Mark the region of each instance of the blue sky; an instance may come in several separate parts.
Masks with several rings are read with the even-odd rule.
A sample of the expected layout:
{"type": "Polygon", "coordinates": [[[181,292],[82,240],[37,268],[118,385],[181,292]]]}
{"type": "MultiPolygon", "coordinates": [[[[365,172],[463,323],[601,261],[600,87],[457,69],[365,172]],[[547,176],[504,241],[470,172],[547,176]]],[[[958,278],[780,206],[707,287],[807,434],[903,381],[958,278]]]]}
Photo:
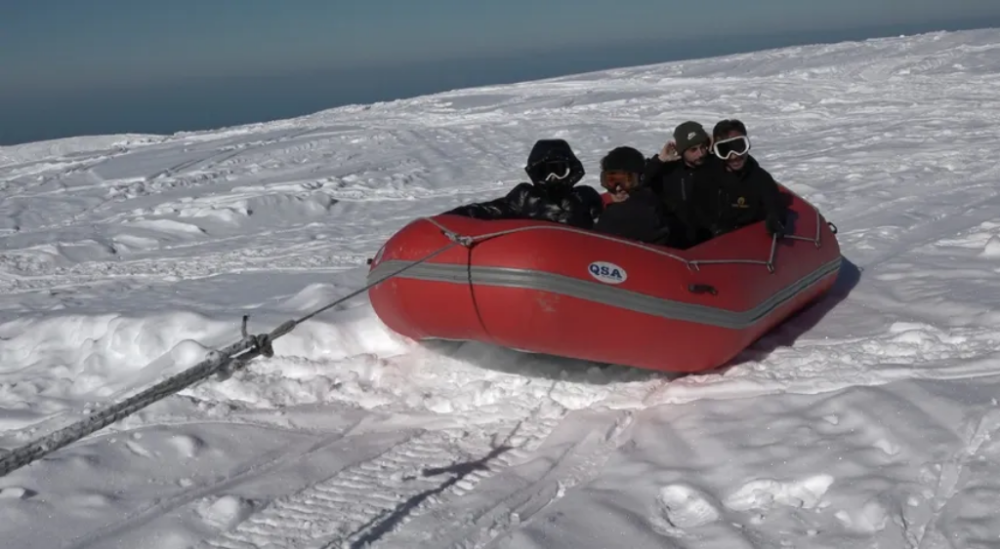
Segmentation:
{"type": "Polygon", "coordinates": [[[710,39],[727,34],[757,35],[890,24],[928,24],[963,19],[1000,17],[1000,0],[840,0],[836,2],[797,0],[439,0],[0,0],[0,59],[6,91],[47,89],[66,90],[152,83],[186,77],[196,78],[208,75],[257,75],[304,69],[335,69],[504,53],[522,53],[576,45],[595,46],[657,39],[672,40],[710,39]]]}

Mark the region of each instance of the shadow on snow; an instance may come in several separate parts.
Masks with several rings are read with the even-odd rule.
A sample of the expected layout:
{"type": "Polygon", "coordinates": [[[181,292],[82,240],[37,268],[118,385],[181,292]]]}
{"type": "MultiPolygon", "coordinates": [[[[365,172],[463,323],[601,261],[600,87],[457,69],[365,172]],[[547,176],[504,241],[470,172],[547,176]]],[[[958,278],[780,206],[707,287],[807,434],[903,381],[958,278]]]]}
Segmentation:
{"type": "Polygon", "coordinates": [[[774,351],[783,347],[793,347],[798,338],[812,330],[829,312],[846,299],[861,280],[861,269],[844,256],[836,281],[830,291],[818,300],[796,312],[764,335],[735,358],[713,372],[719,372],[744,363],[764,360],[774,351]]]}

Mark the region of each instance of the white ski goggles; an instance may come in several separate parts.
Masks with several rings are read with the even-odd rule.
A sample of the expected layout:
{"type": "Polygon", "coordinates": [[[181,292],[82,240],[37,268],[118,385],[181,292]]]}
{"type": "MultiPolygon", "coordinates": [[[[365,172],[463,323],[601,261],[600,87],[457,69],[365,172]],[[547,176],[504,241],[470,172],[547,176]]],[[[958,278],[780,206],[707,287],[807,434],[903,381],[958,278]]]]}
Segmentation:
{"type": "Polygon", "coordinates": [[[549,182],[557,182],[566,179],[571,173],[571,164],[567,161],[558,159],[554,160],[544,159],[525,168],[528,173],[534,180],[549,182]]]}
{"type": "Polygon", "coordinates": [[[742,135],[718,141],[713,144],[712,149],[713,153],[720,159],[726,160],[734,156],[741,156],[747,154],[750,149],[750,142],[748,137],[742,135]]]}

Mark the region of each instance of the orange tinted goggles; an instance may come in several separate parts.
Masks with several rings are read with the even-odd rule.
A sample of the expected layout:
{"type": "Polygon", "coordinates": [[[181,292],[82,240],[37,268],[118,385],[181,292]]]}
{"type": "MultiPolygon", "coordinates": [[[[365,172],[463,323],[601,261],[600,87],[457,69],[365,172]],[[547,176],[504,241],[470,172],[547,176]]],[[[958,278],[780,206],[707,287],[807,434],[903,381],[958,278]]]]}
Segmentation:
{"type": "Polygon", "coordinates": [[[617,192],[621,190],[630,191],[638,185],[639,178],[639,174],[623,171],[603,171],[600,175],[600,180],[601,186],[611,192],[617,192]]]}

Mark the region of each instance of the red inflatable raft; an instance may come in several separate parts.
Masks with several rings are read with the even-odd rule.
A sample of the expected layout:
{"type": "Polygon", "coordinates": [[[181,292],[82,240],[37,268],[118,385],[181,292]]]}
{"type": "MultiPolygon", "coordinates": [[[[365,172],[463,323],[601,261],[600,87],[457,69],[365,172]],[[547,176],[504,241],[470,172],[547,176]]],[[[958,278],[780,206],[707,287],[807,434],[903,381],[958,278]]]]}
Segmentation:
{"type": "Polygon", "coordinates": [[[766,332],[832,288],[840,267],[841,254],[834,230],[811,204],[786,189],[781,189],[791,196],[791,236],[775,242],[758,222],[685,251],[655,246],[548,222],[519,220],[485,221],[445,214],[413,221],[389,239],[372,260],[367,280],[375,284],[368,292],[376,314],[391,330],[416,340],[443,339],[485,342],[520,350],[662,371],[699,373],[725,364],[766,332]]]}

